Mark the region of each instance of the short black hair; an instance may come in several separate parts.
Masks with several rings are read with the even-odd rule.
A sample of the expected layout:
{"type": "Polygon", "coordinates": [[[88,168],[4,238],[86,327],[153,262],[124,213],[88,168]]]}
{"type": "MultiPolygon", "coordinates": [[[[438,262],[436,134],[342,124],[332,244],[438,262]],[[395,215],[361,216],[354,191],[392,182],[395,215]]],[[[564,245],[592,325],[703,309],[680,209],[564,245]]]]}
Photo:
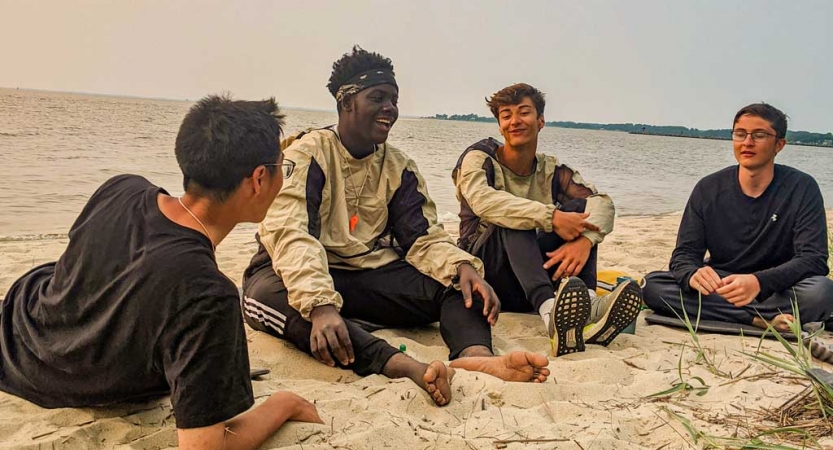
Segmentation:
{"type": "Polygon", "coordinates": [[[748,105],[737,112],[734,118],[733,127],[743,115],[750,115],[758,117],[768,121],[776,133],[776,137],[779,139],[785,138],[788,126],[787,115],[780,110],[769,104],[762,102],[748,105]]]}
{"type": "MultiPolygon", "coordinates": [[[[186,192],[200,196],[208,196],[219,202],[223,202],[258,165],[278,162],[280,158],[280,138],[284,121],[284,116],[274,98],[258,101],[233,100],[227,95],[210,95],[200,100],[190,108],[181,125],[175,142],[175,153],[178,164],[183,174],[183,186],[186,192]]],[[[277,171],[276,166],[267,166],[271,173],[277,171]]]]}
{"type": "MultiPolygon", "coordinates": [[[[346,82],[357,75],[375,69],[384,69],[390,71],[395,76],[393,64],[391,60],[376,52],[368,52],[357,45],[353,45],[352,53],[345,53],[338,60],[333,63],[333,69],[327,85],[327,88],[332,95],[335,96],[339,88],[346,82]]],[[[340,102],[337,106],[338,111],[342,111],[340,102]]]]}
{"type": "Polygon", "coordinates": [[[520,104],[525,97],[529,97],[533,103],[539,116],[544,113],[545,103],[544,94],[533,86],[525,83],[518,83],[499,90],[486,100],[487,104],[496,119],[498,118],[499,109],[504,106],[508,106],[520,104]]]}

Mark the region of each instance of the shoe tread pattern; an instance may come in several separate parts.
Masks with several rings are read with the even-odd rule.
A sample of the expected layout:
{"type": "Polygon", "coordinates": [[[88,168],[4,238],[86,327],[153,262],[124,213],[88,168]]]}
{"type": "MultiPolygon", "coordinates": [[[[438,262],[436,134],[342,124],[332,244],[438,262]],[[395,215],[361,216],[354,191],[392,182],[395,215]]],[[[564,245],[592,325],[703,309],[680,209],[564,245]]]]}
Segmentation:
{"type": "Polygon", "coordinates": [[[550,317],[550,327],[553,331],[551,342],[552,352],[556,357],[585,350],[585,345],[582,330],[590,316],[591,308],[589,293],[583,282],[576,278],[572,278],[561,282],[559,289],[556,293],[555,304],[550,317]]]}
{"type": "Polygon", "coordinates": [[[631,281],[626,283],[622,286],[609,311],[600,321],[588,330],[588,336],[585,341],[588,344],[593,344],[606,346],[611,342],[626,328],[635,320],[641,310],[642,298],[641,290],[636,282],[631,281]]]}

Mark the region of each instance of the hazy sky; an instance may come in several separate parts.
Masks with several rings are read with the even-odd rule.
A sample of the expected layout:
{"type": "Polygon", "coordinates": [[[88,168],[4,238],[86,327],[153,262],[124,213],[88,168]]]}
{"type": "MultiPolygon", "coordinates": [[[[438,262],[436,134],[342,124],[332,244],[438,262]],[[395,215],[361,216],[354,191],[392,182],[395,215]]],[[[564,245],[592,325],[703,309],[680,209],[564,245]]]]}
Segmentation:
{"type": "Polygon", "coordinates": [[[833,131],[833,1],[731,1],[585,1],[451,1],[333,1],[304,0],[286,1],[154,1],[0,0],[0,86],[172,98],[194,98],[227,90],[239,98],[275,97],[285,106],[334,109],[334,101],[325,88],[333,61],[356,43],[392,58],[400,88],[401,115],[432,115],[436,113],[489,113],[482,98],[509,84],[525,81],[547,93],[546,120],[669,124],[708,128],[728,128],[735,111],[746,104],[764,100],[791,115],[790,129],[833,131]]]}

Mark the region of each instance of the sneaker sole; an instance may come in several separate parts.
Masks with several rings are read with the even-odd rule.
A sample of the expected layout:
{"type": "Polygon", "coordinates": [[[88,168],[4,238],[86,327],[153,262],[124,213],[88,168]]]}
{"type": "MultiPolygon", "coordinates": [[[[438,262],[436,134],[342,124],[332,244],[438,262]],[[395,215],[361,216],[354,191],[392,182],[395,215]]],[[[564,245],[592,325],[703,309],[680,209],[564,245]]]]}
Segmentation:
{"type": "Polygon", "coordinates": [[[642,297],[641,290],[636,282],[632,281],[622,284],[612,293],[616,296],[612,306],[599,321],[588,329],[585,333],[585,343],[606,346],[614,339],[637,318],[641,309],[642,301],[642,297]]]}
{"type": "Polygon", "coordinates": [[[576,278],[571,278],[566,281],[562,281],[556,293],[554,306],[550,318],[550,326],[553,331],[553,335],[550,341],[552,354],[556,356],[585,351],[585,344],[582,330],[590,316],[591,308],[589,293],[583,282],[576,278]]]}

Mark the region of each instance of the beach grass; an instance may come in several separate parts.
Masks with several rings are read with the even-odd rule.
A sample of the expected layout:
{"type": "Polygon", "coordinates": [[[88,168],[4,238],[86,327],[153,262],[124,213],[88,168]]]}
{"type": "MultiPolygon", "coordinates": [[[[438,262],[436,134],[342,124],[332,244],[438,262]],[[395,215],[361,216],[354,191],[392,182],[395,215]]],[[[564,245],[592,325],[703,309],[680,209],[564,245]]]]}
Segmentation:
{"type": "Polygon", "coordinates": [[[713,349],[709,349],[703,346],[697,333],[700,321],[702,306],[702,295],[698,292],[698,298],[697,315],[693,324],[685,307],[682,290],[680,290],[680,304],[682,312],[682,317],[663,299],[663,300],[669,308],[685,325],[691,346],[695,352],[695,364],[702,364],[713,374],[722,378],[733,378],[733,375],[720,369],[720,364],[717,360],[716,353],[713,349]]]}
{"type": "MultiPolygon", "coordinates": [[[[721,423],[735,425],[736,431],[733,436],[720,436],[708,433],[695,426],[690,419],[666,406],[661,406],[660,410],[666,413],[683,427],[693,443],[707,449],[822,449],[819,439],[833,436],[833,387],[822,378],[833,375],[814,366],[811,351],[812,341],[821,330],[804,338],[797,301],[792,301],[792,312],[795,320],[789,323],[789,331],[799,339],[794,343],[789,341],[768,322],[767,330],[781,345],[784,351],[783,355],[761,350],[766,336],[762,336],[755,352],[740,352],[743,356],[766,366],[773,371],[773,376],[803,385],[804,389],[775,408],[766,408],[755,410],[746,410],[741,414],[727,414],[720,418],[721,423]]],[[[695,390],[676,387],[683,382],[681,366],[679,370],[681,381],[665,392],[667,396],[674,392],[695,390]]],[[[689,326],[690,322],[686,320],[690,335],[696,332],[696,326],[689,326]]],[[[697,415],[697,406],[692,407],[692,411],[697,415]]]]}

